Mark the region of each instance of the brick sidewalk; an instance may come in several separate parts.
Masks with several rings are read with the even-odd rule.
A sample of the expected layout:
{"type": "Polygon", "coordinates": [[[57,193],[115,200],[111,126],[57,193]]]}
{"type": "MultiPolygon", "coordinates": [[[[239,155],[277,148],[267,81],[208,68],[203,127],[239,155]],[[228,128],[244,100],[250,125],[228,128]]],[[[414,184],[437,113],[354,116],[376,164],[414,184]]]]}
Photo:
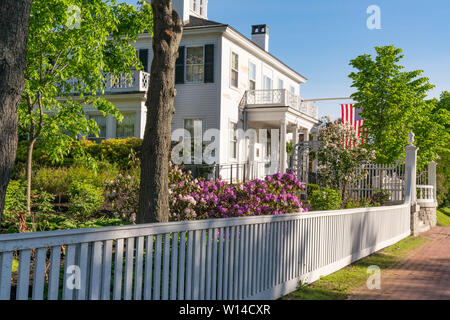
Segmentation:
{"type": "Polygon", "coordinates": [[[351,300],[450,300],[450,227],[436,227],[420,236],[431,240],[408,254],[395,265],[389,269],[381,272],[381,290],[368,290],[366,286],[358,289],[348,298],[351,300]]]}

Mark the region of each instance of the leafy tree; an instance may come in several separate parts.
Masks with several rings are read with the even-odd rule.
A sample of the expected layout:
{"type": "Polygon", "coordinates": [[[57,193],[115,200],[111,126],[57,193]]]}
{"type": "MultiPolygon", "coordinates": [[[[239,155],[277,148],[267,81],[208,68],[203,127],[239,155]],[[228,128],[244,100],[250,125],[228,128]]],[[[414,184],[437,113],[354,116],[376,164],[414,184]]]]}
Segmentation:
{"type": "Polygon", "coordinates": [[[0,106],[0,221],[1,223],[6,191],[13,167],[17,146],[17,110],[19,101],[24,88],[24,71],[26,64],[26,56],[28,32],[29,19],[32,0],[2,0],[0,3],[0,106]]]}
{"type": "MultiPolygon", "coordinates": [[[[439,154],[439,159],[437,162],[437,191],[438,201],[440,205],[446,205],[450,204],[450,152],[447,148],[447,150],[442,150],[439,154]]],[[[450,128],[450,92],[445,91],[441,94],[439,102],[437,102],[436,107],[433,111],[434,116],[446,120],[443,124],[448,135],[450,128]]],[[[447,145],[449,145],[450,141],[447,140],[447,145]]]]}
{"type": "Polygon", "coordinates": [[[349,198],[348,192],[349,186],[357,180],[363,177],[356,169],[360,167],[361,163],[371,161],[375,159],[375,150],[370,151],[363,145],[356,142],[352,148],[347,147],[343,147],[343,137],[346,137],[347,141],[358,141],[355,128],[347,124],[342,124],[340,121],[328,122],[324,119],[323,125],[319,130],[319,140],[322,144],[318,151],[316,151],[311,155],[318,160],[318,172],[322,181],[321,184],[336,190],[340,190],[345,202],[349,198]]]}
{"type": "Polygon", "coordinates": [[[176,95],[175,82],[175,66],[183,29],[182,21],[172,6],[172,0],[152,0],[151,3],[154,15],[154,27],[153,48],[154,56],[151,69],[151,79],[147,97],[146,107],[153,112],[147,112],[147,120],[143,144],[142,154],[139,214],[137,218],[138,223],[161,222],[167,222],[170,216],[169,207],[169,188],[168,183],[170,151],[171,147],[171,123],[174,112],[174,100],[176,95]]]}
{"type": "Polygon", "coordinates": [[[444,149],[448,148],[448,133],[444,129],[445,118],[441,113],[432,113],[436,106],[436,100],[426,100],[427,92],[433,88],[426,77],[422,77],[423,70],[403,71],[404,67],[399,64],[403,57],[402,50],[393,46],[385,46],[383,47],[375,47],[376,57],[366,54],[360,56],[349,62],[358,72],[352,72],[349,76],[353,81],[352,87],[358,90],[351,96],[356,102],[355,107],[362,108],[361,116],[366,119],[365,126],[369,136],[367,143],[369,148],[376,151],[378,162],[387,163],[394,163],[404,152],[403,148],[408,144],[408,133],[412,130],[416,136],[416,143],[419,148],[418,159],[419,167],[431,161],[436,159],[438,153],[444,149]]]}
{"type": "Polygon", "coordinates": [[[106,115],[111,114],[120,121],[122,116],[118,109],[103,97],[105,83],[108,76],[116,77],[120,74],[131,76],[132,69],[142,67],[136,55],[136,51],[131,43],[137,40],[138,34],[152,28],[151,9],[147,3],[140,1],[140,11],[127,4],[116,4],[115,0],[106,1],[100,0],[34,0],[31,11],[29,44],[27,54],[27,67],[25,71],[26,86],[19,108],[19,122],[21,130],[28,134],[27,183],[27,211],[31,213],[31,186],[33,149],[37,139],[42,140],[42,148],[56,161],[60,160],[69,150],[70,143],[81,135],[94,134],[98,135],[99,129],[94,120],[87,120],[84,111],[84,106],[89,105],[106,115]]]}

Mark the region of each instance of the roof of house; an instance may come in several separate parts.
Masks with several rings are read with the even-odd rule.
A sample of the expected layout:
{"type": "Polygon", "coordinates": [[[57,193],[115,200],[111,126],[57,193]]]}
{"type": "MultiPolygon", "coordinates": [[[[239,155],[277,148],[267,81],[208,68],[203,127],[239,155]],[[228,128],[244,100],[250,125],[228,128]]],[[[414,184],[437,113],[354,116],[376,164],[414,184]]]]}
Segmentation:
{"type": "Polygon", "coordinates": [[[306,79],[308,79],[287,65],[279,59],[269,52],[261,48],[255,43],[240,32],[235,29],[231,26],[227,24],[217,22],[205,19],[199,18],[194,16],[190,16],[189,22],[185,23],[184,26],[185,29],[195,28],[210,27],[221,27],[219,26],[227,27],[231,29],[250,42],[256,47],[261,50],[273,57],[275,59],[286,67],[302,77],[302,78],[306,79]]]}

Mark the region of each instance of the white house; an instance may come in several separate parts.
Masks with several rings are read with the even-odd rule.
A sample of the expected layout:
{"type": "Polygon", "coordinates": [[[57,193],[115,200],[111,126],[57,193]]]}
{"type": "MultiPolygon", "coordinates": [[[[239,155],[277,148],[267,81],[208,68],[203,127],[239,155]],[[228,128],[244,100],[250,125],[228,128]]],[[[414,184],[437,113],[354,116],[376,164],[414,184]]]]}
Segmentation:
{"type": "MultiPolygon", "coordinates": [[[[286,171],[286,141],[293,139],[296,143],[300,133],[305,133],[304,137],[308,140],[310,130],[318,123],[318,107],[301,101],[300,88],[308,79],[289,67],[269,52],[269,28],[265,25],[252,26],[252,40],[246,37],[229,25],[208,20],[208,0],[174,0],[174,6],[184,23],[184,29],[176,71],[176,83],[177,95],[175,101],[176,112],[173,119],[172,130],[184,128],[193,133],[195,127],[201,127],[203,132],[212,128],[221,130],[218,145],[217,164],[232,164],[245,163],[249,161],[272,162],[272,171],[286,171]],[[245,129],[269,129],[268,145],[263,141],[258,140],[256,145],[249,145],[248,139],[239,142],[235,133],[238,128],[245,129]],[[279,150],[270,150],[270,129],[279,129],[279,150]]],[[[101,138],[143,137],[146,121],[146,93],[150,79],[149,72],[153,55],[152,50],[152,40],[149,34],[142,34],[135,45],[144,66],[144,71],[136,71],[132,81],[125,79],[111,79],[106,86],[107,99],[114,103],[124,114],[124,120],[120,125],[112,117],[104,118],[87,108],[88,117],[96,119],[101,129],[101,138]]]]}

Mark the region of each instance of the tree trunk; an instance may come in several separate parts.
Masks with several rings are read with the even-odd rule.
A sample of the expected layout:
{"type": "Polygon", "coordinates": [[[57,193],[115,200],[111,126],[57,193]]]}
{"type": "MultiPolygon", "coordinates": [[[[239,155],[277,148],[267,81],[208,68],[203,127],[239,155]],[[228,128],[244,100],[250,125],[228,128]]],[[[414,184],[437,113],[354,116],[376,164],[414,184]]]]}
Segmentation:
{"type": "Polygon", "coordinates": [[[0,222],[4,206],[6,190],[14,164],[17,147],[17,112],[18,104],[25,86],[24,76],[24,72],[26,65],[26,53],[28,36],[29,18],[32,0],[2,0],[0,3],[0,106],[0,222]]]}
{"type": "Polygon", "coordinates": [[[172,8],[172,0],[151,0],[154,22],[153,48],[154,54],[151,70],[150,84],[147,96],[147,119],[142,152],[140,196],[139,215],[138,213],[137,223],[167,222],[169,218],[169,202],[168,179],[171,139],[171,123],[174,112],[174,100],[176,95],[175,84],[175,66],[183,29],[182,23],[178,15],[172,8]]]}

